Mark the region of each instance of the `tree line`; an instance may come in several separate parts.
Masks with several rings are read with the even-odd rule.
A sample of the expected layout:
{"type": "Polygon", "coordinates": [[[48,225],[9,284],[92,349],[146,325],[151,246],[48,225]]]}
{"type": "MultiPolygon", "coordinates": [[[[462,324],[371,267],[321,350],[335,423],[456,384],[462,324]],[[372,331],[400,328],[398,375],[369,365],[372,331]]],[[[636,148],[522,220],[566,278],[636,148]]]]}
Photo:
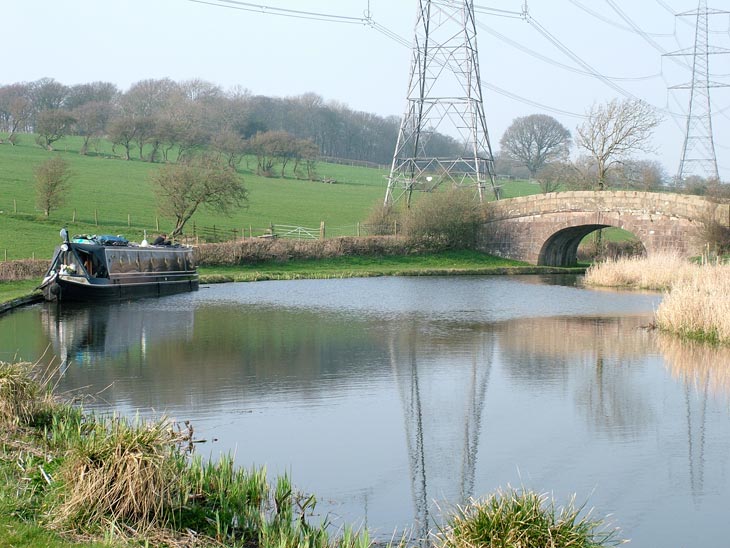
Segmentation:
{"type": "MultiPolygon", "coordinates": [[[[395,116],[385,117],[353,110],[338,102],[325,102],[321,96],[311,93],[293,97],[277,98],[255,95],[244,89],[225,91],[215,84],[199,79],[177,82],[167,78],[140,80],[124,92],[111,82],[96,82],[68,86],[48,77],[36,81],[0,85],[0,133],[0,142],[15,143],[20,133],[34,133],[40,146],[51,149],[58,140],[67,135],[82,137],[81,153],[86,154],[96,139],[107,137],[127,160],[134,154],[149,162],[175,161],[200,149],[217,150],[233,166],[244,154],[256,154],[259,172],[270,175],[289,163],[311,175],[315,157],[322,156],[388,164],[391,160],[400,120],[395,116]]],[[[454,139],[440,135],[431,141],[434,155],[448,154],[460,148],[454,139]]]]}

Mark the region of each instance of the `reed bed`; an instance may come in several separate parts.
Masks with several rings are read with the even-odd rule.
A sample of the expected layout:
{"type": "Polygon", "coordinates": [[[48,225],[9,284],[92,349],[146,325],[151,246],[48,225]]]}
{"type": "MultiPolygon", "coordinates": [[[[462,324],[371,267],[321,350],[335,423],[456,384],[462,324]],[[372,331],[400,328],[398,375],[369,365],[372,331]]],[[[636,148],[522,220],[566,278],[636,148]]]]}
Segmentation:
{"type": "Polygon", "coordinates": [[[438,534],[435,543],[438,548],[533,548],[598,548],[622,544],[616,529],[609,529],[603,520],[591,518],[591,512],[584,512],[584,507],[576,507],[574,499],[564,508],[556,508],[554,500],[547,495],[525,490],[510,489],[501,490],[483,501],[471,501],[468,505],[460,507],[438,534]]]}
{"type": "Polygon", "coordinates": [[[656,312],[656,323],[663,330],[676,333],[689,338],[700,339],[722,344],[730,344],[730,265],[706,265],[699,268],[691,279],[678,281],[672,286],[671,290],[663,299],[656,312]]]}
{"type": "Polygon", "coordinates": [[[679,281],[691,280],[702,267],[692,263],[676,254],[670,253],[657,253],[647,257],[633,257],[613,259],[593,264],[586,272],[584,280],[585,285],[609,287],[620,287],[638,289],[666,291],[679,281]]]}
{"type": "Polygon", "coordinates": [[[656,326],[663,330],[689,338],[730,345],[730,264],[715,263],[697,264],[671,254],[656,254],[647,258],[631,258],[599,263],[589,268],[584,279],[585,285],[661,290],[666,292],[655,314],[656,326]]]}

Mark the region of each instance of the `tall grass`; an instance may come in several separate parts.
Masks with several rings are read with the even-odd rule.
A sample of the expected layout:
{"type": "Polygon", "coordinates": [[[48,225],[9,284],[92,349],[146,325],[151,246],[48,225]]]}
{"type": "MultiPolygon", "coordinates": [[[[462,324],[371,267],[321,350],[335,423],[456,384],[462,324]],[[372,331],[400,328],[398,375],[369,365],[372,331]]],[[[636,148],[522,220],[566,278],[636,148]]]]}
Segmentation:
{"type": "Polygon", "coordinates": [[[631,258],[599,263],[589,268],[583,281],[588,285],[629,287],[633,288],[662,290],[666,293],[656,312],[656,324],[660,329],[686,337],[724,344],[730,344],[730,264],[696,264],[673,254],[656,254],[645,258],[631,258]]]}
{"type": "Polygon", "coordinates": [[[730,265],[706,265],[698,268],[694,277],[676,282],[669,293],[665,296],[656,312],[657,325],[664,330],[676,333],[689,338],[701,339],[723,344],[730,344],[730,265]]]}
{"type": "Polygon", "coordinates": [[[41,388],[31,375],[32,365],[27,363],[15,364],[0,362],[0,427],[7,428],[30,423],[39,405],[39,399],[42,392],[41,388]]]}
{"type": "Polygon", "coordinates": [[[612,287],[624,287],[637,289],[658,290],[668,290],[678,281],[690,280],[698,273],[699,266],[676,254],[670,253],[657,253],[647,257],[633,257],[613,259],[593,264],[586,272],[584,280],[585,285],[612,287]]]}
{"type": "Polygon", "coordinates": [[[510,489],[499,491],[483,501],[473,501],[457,510],[437,536],[436,545],[441,548],[597,548],[621,544],[617,530],[607,528],[603,520],[595,519],[581,507],[576,507],[574,499],[564,508],[556,508],[554,501],[546,495],[526,490],[510,489]]]}
{"type": "Polygon", "coordinates": [[[64,461],[60,474],[62,479],[60,503],[53,508],[53,522],[82,529],[107,528],[110,523],[121,522],[129,524],[139,531],[154,526],[164,525],[165,510],[170,507],[177,491],[178,462],[174,457],[175,443],[182,440],[166,420],[132,423],[119,417],[95,423],[88,433],[75,439],[64,461]]]}

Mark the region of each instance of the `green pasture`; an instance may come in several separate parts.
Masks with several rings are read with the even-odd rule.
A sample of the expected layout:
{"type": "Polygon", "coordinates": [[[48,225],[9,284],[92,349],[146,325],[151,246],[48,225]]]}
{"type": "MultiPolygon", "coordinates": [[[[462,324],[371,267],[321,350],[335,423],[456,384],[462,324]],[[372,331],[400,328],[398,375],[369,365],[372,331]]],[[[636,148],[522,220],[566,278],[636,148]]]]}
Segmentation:
{"type": "MultiPolygon", "coordinates": [[[[32,136],[22,135],[17,146],[0,145],[0,260],[32,257],[49,257],[58,240],[58,229],[65,224],[71,233],[122,234],[133,240],[141,240],[143,231],[156,232],[158,222],[161,231],[169,231],[172,225],[170,219],[158,218],[156,200],[149,176],[161,166],[134,159],[127,161],[112,155],[110,147],[99,146],[100,152],[82,156],[77,153],[81,145],[79,138],[66,138],[60,141],[54,152],[44,150],[33,143],[32,136]],[[46,220],[37,208],[33,169],[52,154],[59,154],[69,163],[73,172],[67,202],[46,220]]],[[[215,227],[220,230],[261,232],[271,224],[304,226],[318,229],[321,221],[325,222],[329,235],[355,234],[357,224],[385,194],[385,172],[375,169],[326,164],[318,164],[317,176],[330,182],[298,180],[289,172],[285,178],[266,178],[255,175],[255,161],[248,160],[249,170],[243,161],[239,169],[249,193],[249,206],[228,217],[202,210],[192,218],[198,227],[215,227]]],[[[185,229],[192,231],[192,224],[185,229]]]]}
{"type": "MultiPolygon", "coordinates": [[[[59,241],[58,232],[61,226],[67,226],[71,234],[121,234],[133,241],[140,241],[145,231],[149,235],[159,231],[170,231],[172,220],[158,217],[157,202],[150,180],[151,175],[161,165],[141,161],[135,149],[130,161],[123,160],[121,147],[113,152],[111,143],[101,139],[91,147],[88,155],[80,156],[81,138],[68,136],[57,142],[55,152],[49,152],[36,145],[32,135],[22,134],[16,146],[0,145],[0,259],[48,258],[59,241]],[[69,164],[73,173],[66,203],[46,219],[36,205],[34,169],[53,154],[61,155],[69,164]]],[[[289,165],[285,177],[265,178],[255,174],[255,159],[247,158],[240,163],[239,171],[249,192],[249,205],[228,217],[201,209],[186,227],[186,233],[193,234],[193,222],[197,232],[214,227],[221,232],[262,234],[271,224],[300,226],[318,230],[321,222],[325,223],[327,236],[356,235],[357,226],[384,197],[387,171],[380,169],[324,163],[317,164],[317,182],[295,178],[289,165]]],[[[499,181],[505,198],[540,193],[539,184],[527,181],[499,181]]],[[[603,237],[607,240],[626,239],[628,235],[608,230],[603,237]]],[[[491,199],[491,191],[487,188],[487,197],[491,199]]]]}

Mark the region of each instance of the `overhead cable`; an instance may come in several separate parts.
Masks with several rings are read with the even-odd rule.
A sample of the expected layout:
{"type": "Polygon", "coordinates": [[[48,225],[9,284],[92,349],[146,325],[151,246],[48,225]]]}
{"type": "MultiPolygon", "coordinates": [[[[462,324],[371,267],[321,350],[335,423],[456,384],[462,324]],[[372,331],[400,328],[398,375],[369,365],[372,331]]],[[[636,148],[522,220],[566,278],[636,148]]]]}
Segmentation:
{"type": "Polygon", "coordinates": [[[258,4],[236,0],[187,0],[195,3],[250,12],[294,18],[312,20],[331,22],[346,24],[367,24],[368,20],[366,17],[355,17],[299,10],[280,8],[262,4],[258,4]]]}
{"type": "MultiPolygon", "coordinates": [[[[596,18],[610,25],[625,31],[632,32],[637,32],[636,29],[622,25],[586,6],[577,0],[568,0],[577,7],[596,18]]],[[[657,37],[672,37],[675,33],[646,33],[647,35],[657,37]]]]}

